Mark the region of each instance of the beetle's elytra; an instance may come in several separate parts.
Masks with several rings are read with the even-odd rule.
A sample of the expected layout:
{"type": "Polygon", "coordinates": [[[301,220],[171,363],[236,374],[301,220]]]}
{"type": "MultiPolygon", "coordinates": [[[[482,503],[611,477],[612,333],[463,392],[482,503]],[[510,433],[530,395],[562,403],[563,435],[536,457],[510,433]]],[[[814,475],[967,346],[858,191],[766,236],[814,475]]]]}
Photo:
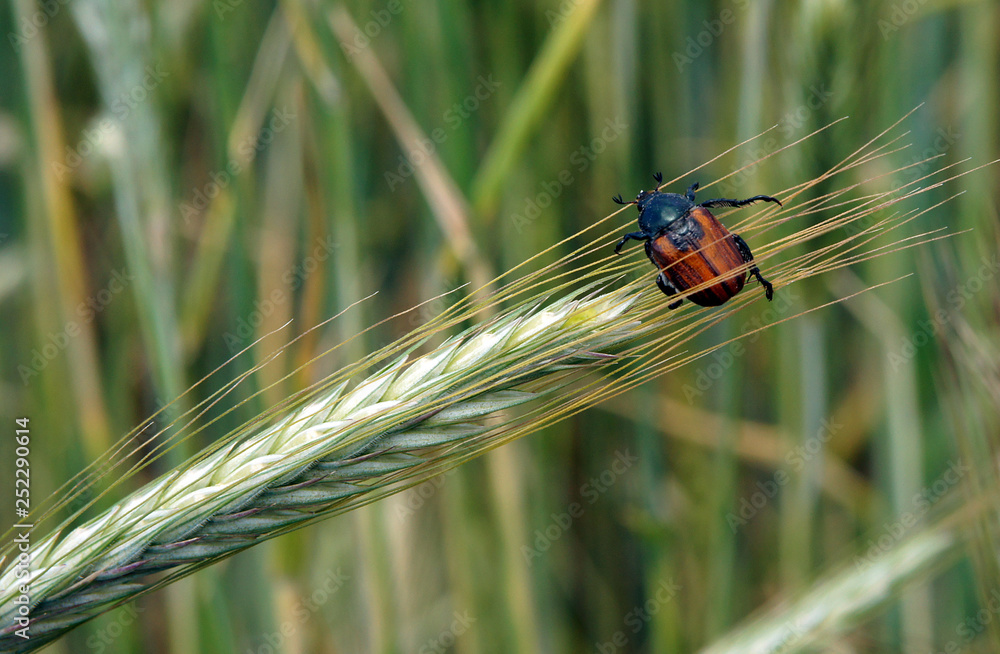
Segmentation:
{"type": "MultiPolygon", "coordinates": [[[[731,233],[708,209],[715,207],[740,207],[760,201],[782,204],[778,199],[764,194],[741,200],[715,199],[695,204],[695,192],[699,186],[697,182],[689,187],[684,195],[654,191],[641,191],[633,202],[624,202],[619,195],[612,199],[619,204],[635,204],[639,212],[639,231],[625,234],[615,247],[616,254],[630,239],[644,241],[647,257],[661,271],[656,279],[657,286],[669,297],[723,276],[717,283],[705,286],[686,298],[701,306],[718,306],[737,294],[744,286],[747,275],[730,273],[749,263],[747,274],[756,277],[764,289],[769,302],[773,296],[773,286],[761,274],[745,241],[738,235],[731,233]]],[[[668,305],[671,310],[680,306],[683,300],[678,300],[668,305]]],[[[658,184],[662,184],[662,173],[653,175],[658,184]]]]}

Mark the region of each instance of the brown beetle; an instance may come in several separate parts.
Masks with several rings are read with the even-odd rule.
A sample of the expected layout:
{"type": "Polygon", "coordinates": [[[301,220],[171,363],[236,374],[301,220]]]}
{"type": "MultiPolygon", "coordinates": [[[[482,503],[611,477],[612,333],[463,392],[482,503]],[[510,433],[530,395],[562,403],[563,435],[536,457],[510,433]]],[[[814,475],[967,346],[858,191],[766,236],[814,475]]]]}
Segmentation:
{"type": "MultiPolygon", "coordinates": [[[[742,200],[714,199],[698,204],[694,203],[698,182],[689,187],[684,195],[654,191],[641,191],[633,202],[624,202],[619,195],[612,199],[619,204],[637,204],[640,231],[625,234],[614,249],[617,254],[629,239],[644,241],[647,257],[661,271],[656,280],[657,286],[669,297],[732,272],[754,260],[750,249],[741,237],[731,233],[708,209],[712,207],[740,207],[760,201],[782,203],[774,197],[761,195],[742,200]]],[[[741,291],[748,276],[740,274],[729,276],[686,297],[699,306],[719,306],[741,291]]],[[[747,271],[764,286],[766,298],[770,301],[773,296],[773,285],[763,278],[757,266],[751,264],[747,271]]],[[[669,310],[680,306],[683,300],[678,300],[668,305],[669,310]]],[[[658,184],[662,184],[662,173],[653,175],[658,184]]]]}

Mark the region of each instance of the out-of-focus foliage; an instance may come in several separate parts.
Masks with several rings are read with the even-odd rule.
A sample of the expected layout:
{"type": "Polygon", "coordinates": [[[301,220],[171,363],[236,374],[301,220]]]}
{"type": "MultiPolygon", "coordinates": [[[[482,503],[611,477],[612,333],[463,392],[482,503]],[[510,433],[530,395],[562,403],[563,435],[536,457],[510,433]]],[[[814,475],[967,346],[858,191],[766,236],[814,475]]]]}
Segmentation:
{"type": "MultiPolygon", "coordinates": [[[[990,2],[634,2],[629,0],[493,3],[385,1],[342,4],[289,0],[280,3],[12,0],[0,13],[0,429],[7,434],[21,415],[32,418],[32,498],[45,498],[142,420],[220,364],[231,379],[349,304],[378,290],[378,296],[297,342],[228,403],[268,389],[131,481],[140,483],[306,384],[427,321],[449,301],[446,296],[380,325],[333,356],[310,365],[315,355],[391,315],[447,292],[457,297],[610,213],[616,192],[631,198],[659,170],[672,179],[774,125],[766,135],[677,183],[677,190],[740,170],[698,197],[744,197],[783,189],[819,175],[918,104],[900,151],[854,175],[858,181],[909,164],[897,184],[957,162],[956,173],[996,159],[1000,7],[990,2]],[[750,164],[844,115],[851,117],[800,145],[750,164]]],[[[396,497],[266,544],[76,629],[49,651],[403,651],[689,651],[709,645],[764,605],[805,592],[830,567],[866,569],[965,504],[967,488],[994,492],[995,421],[989,412],[991,392],[950,347],[961,334],[964,356],[997,367],[991,308],[997,299],[997,168],[987,168],[924,195],[918,207],[966,191],[907,227],[914,234],[942,227],[964,234],[787,289],[697,338],[704,348],[892,276],[917,273],[894,285],[729,345],[672,374],[396,497]]],[[[975,546],[943,561],[932,577],[901,591],[892,608],[842,630],[837,651],[988,651],[998,617],[989,601],[1000,591],[991,524],[970,522],[975,546]]],[[[13,521],[13,484],[5,471],[0,486],[3,530],[13,521]]],[[[213,390],[211,384],[179,402],[182,410],[213,390]]],[[[13,460],[13,443],[1,437],[0,460],[13,460]]],[[[885,178],[859,186],[858,194],[885,189],[885,178]]],[[[751,246],[784,233],[746,234],[751,246]]]]}

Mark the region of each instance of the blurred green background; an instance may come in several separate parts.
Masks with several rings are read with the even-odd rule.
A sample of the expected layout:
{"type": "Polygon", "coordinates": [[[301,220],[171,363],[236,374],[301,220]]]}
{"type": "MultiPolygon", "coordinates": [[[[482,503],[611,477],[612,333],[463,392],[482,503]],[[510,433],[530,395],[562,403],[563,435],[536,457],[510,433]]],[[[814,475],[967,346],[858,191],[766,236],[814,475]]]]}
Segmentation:
{"type": "MultiPolygon", "coordinates": [[[[648,188],[656,170],[670,180],[770,126],[774,131],[676,184],[715,180],[846,114],[851,119],[729,178],[702,197],[772,194],[821,174],[914,107],[902,149],[881,170],[916,164],[894,178],[907,182],[949,163],[964,171],[998,156],[1000,4],[982,1],[810,2],[571,0],[541,2],[321,2],[13,0],[0,11],[0,384],[0,432],[21,415],[31,417],[33,498],[43,499],[136,425],[219,365],[224,370],[177,405],[181,411],[290,340],[373,291],[379,294],[345,316],[300,340],[227,402],[234,404],[301,365],[305,367],[129,481],[137,486],[295,390],[415,328],[446,306],[446,297],[380,325],[337,356],[310,363],[315,355],[390,315],[445,293],[457,297],[616,209],[609,197],[648,188]]],[[[856,569],[968,505],[967,487],[995,491],[997,379],[997,167],[990,167],[936,189],[910,208],[966,193],[908,225],[903,236],[940,228],[964,234],[785,289],[696,339],[694,351],[899,274],[918,273],[886,289],[771,328],[736,354],[729,348],[393,498],[270,542],[90,622],[51,647],[52,652],[307,652],[692,651],[711,644],[761,607],[805,591],[829,568],[856,569]]],[[[974,545],[942,560],[934,573],[903,589],[816,651],[997,651],[997,613],[988,607],[1000,585],[991,523],[965,518],[974,545]]],[[[13,521],[11,500],[0,502],[3,525],[13,521]]],[[[11,477],[3,472],[2,497],[13,497],[11,477]]],[[[0,452],[10,462],[14,445],[5,435],[0,452]]]]}

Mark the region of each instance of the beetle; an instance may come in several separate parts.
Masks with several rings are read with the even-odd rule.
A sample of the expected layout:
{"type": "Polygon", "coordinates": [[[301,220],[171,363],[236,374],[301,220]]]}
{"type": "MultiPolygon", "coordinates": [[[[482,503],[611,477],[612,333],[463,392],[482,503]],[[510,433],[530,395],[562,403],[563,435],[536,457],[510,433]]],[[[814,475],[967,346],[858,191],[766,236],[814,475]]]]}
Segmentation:
{"type": "MultiPolygon", "coordinates": [[[[730,273],[746,264],[750,264],[746,274],[731,275],[686,297],[699,306],[719,306],[741,291],[749,275],[755,277],[764,289],[767,300],[773,300],[773,285],[762,276],[746,243],[739,235],[731,233],[708,209],[718,207],[740,207],[762,201],[783,205],[776,197],[760,195],[741,200],[718,198],[695,204],[695,195],[700,184],[694,182],[683,195],[658,191],[662,181],[662,173],[653,175],[658,185],[653,191],[640,191],[633,202],[624,202],[619,194],[612,199],[620,205],[636,204],[639,212],[638,222],[640,231],[625,234],[615,247],[615,253],[620,254],[623,246],[630,240],[644,241],[646,255],[660,271],[655,282],[662,292],[669,297],[730,273]]],[[[682,298],[668,305],[668,309],[675,309],[683,303],[682,298]]]]}

